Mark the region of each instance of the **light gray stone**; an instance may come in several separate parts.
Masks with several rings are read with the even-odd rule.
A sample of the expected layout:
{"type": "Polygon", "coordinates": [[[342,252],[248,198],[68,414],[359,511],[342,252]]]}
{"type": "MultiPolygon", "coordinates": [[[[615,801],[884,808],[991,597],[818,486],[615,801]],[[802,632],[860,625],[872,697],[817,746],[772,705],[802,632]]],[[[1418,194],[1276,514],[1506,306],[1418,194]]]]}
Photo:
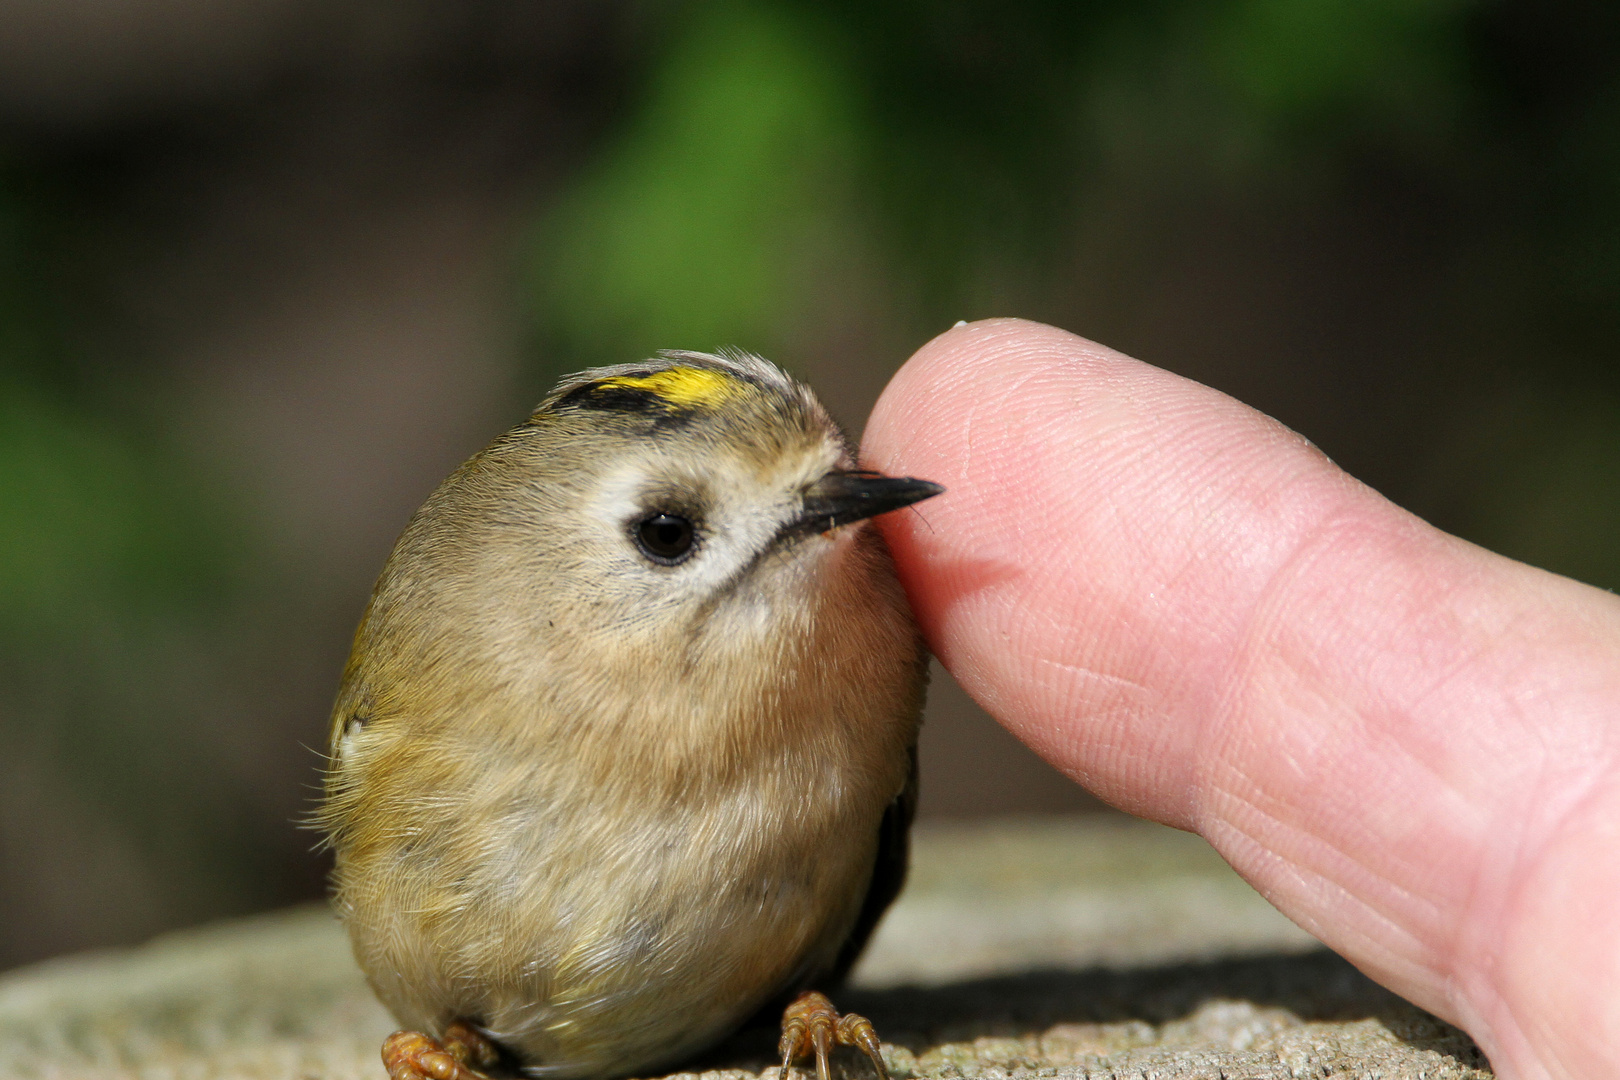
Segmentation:
{"type": "MultiPolygon", "coordinates": [[[[1331,1077],[1370,1080],[1480,1080],[1492,1074],[1468,1037],[1374,985],[1279,916],[1194,836],[1097,814],[1086,818],[927,826],[919,830],[914,878],[838,1003],[875,1021],[896,1078],[983,1080],[1046,1077],[1068,1080],[1294,1080],[1331,1077]]],[[[367,991],[332,915],[312,906],[165,936],[141,948],[69,957],[0,976],[0,1046],[13,1076],[74,1080],[383,1080],[377,1049],[393,1023],[367,991]]],[[[764,1029],[741,1036],[681,1080],[777,1080],[769,1057],[773,1033],[764,1029]]],[[[841,1054],[839,1066],[851,1076],[868,1075],[858,1057],[841,1054]]]]}

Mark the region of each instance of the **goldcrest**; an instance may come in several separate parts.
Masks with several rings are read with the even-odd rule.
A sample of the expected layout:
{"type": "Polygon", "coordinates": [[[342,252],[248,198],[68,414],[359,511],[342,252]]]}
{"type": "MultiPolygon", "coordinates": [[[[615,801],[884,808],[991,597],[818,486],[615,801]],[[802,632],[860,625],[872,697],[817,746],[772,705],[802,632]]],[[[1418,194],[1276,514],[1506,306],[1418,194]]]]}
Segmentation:
{"type": "Polygon", "coordinates": [[[334,709],[322,824],[335,851],[335,902],[371,987],[405,1027],[383,1047],[395,1080],[463,1080],[502,1060],[538,1078],[610,1078],[672,1066],[721,1040],[763,1008],[783,1005],[783,1066],[814,1050],[824,1079],[829,1046],[853,1043],[883,1066],[870,1023],[837,1013],[820,993],[847,972],[902,882],[916,791],[916,738],[926,679],[925,653],[883,540],[867,519],[940,493],[936,484],[858,469],[850,444],[809,390],[757,356],[671,352],[644,363],[593,370],[563,381],[526,420],[461,466],[415,514],[386,563],[359,628],[334,709]]]}

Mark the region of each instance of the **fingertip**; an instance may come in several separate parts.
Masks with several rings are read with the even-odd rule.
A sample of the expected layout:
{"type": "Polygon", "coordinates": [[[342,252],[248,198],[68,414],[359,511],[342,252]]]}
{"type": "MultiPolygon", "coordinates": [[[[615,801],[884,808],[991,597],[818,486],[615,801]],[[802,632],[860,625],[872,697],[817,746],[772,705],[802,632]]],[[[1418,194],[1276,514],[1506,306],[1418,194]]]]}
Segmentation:
{"type": "Polygon", "coordinates": [[[1055,327],[1018,318],[997,318],[959,323],[927,342],[901,367],[880,396],[865,431],[864,450],[871,460],[890,464],[914,460],[931,450],[953,450],[954,425],[968,420],[976,405],[1000,401],[1021,370],[1037,371],[1050,366],[1133,361],[1105,347],[1055,327]]]}
{"type": "Polygon", "coordinates": [[[1303,475],[1329,479],[1336,472],[1297,435],[1224,395],[1056,328],[1016,319],[995,319],[954,327],[920,348],[886,388],[867,427],[865,457],[882,471],[940,482],[946,493],[881,523],[929,645],[972,696],[1055,764],[1116,802],[1172,820],[1187,820],[1193,733],[1174,729],[1170,702],[1224,659],[1222,635],[1233,607],[1254,584],[1238,563],[1261,563],[1290,541],[1290,502],[1273,496],[1303,475]],[[1180,650],[1172,666],[1166,649],[1180,650]]]}
{"type": "MultiPolygon", "coordinates": [[[[994,318],[956,325],[925,344],[901,367],[880,396],[865,430],[863,458],[879,470],[931,480],[944,486],[946,491],[915,515],[895,515],[883,523],[891,543],[919,556],[925,547],[937,553],[943,548],[928,543],[936,514],[952,519],[960,508],[994,506],[996,518],[976,517],[980,527],[1016,515],[1028,477],[1017,468],[1022,444],[1043,423],[1066,413],[1064,398],[1074,386],[1104,374],[1110,365],[1144,366],[1104,347],[1052,326],[1015,318],[994,318]],[[1047,400],[1054,389],[1058,401],[1047,400]]],[[[932,577],[915,581],[925,603],[932,577]]]]}
{"type": "Polygon", "coordinates": [[[1002,318],[950,328],[918,350],[883,393],[866,430],[865,458],[874,468],[944,484],[945,494],[880,521],[928,642],[967,691],[1024,741],[1104,798],[1128,810],[1203,832],[1268,898],[1368,971],[1422,1006],[1466,1023],[1522,1064],[1547,1047],[1602,1044],[1584,1034],[1613,1020],[1581,1011],[1588,989],[1614,974],[1600,949],[1620,932],[1601,906],[1615,877],[1590,857],[1613,839],[1614,802],[1605,802],[1596,838],[1572,827],[1572,813],[1615,769],[1613,702],[1620,699],[1620,603],[1612,595],[1500,558],[1433,529],[1341,472],[1297,434],[1227,396],[1048,326],[1002,318]],[[1567,971],[1577,976],[1565,998],[1547,990],[1567,971]],[[1568,921],[1568,933],[1548,934],[1549,912],[1568,921]]]}

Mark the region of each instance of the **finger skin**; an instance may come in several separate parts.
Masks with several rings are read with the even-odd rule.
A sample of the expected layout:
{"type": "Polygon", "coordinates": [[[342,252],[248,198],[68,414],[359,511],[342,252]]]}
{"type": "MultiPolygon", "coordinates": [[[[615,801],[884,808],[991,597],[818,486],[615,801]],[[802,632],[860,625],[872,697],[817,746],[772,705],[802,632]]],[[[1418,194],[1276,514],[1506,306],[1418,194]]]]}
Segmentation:
{"type": "Polygon", "coordinates": [[[1298,435],[1230,398],[1061,331],[1013,319],[956,327],[919,350],[887,388],[866,428],[865,460],[876,469],[942,482],[946,494],[881,521],[929,644],[972,696],[1050,761],[1118,807],[1201,833],[1276,906],[1382,983],[1473,1033],[1504,1078],[1613,1076],[1620,1035],[1620,607],[1613,595],[1516,563],[1439,532],[1346,475],[1298,435]]]}

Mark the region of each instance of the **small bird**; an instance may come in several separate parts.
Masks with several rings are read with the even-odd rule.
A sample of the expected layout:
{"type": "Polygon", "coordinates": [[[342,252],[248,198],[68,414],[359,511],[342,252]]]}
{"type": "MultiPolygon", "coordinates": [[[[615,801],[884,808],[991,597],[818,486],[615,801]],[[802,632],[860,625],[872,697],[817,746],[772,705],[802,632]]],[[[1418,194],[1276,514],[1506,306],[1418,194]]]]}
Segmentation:
{"type": "Polygon", "coordinates": [[[412,518],[385,565],[360,624],[333,711],[325,801],[317,816],[335,852],[335,903],[371,987],[405,1027],[383,1045],[393,1080],[468,1080],[500,1062],[537,1078],[603,1080],[672,1066],[717,1043],[763,1009],[783,1003],[782,1070],[813,1050],[821,1080],[833,1045],[857,1045],[886,1077],[871,1023],[839,1013],[821,993],[846,974],[902,883],[917,788],[915,745],[926,680],[926,654],[882,538],[867,520],[941,493],[938,484],[859,469],[849,442],[806,386],[752,354],[667,352],[647,362],[595,369],[564,380],[527,419],[458,468],[412,518]]]}

